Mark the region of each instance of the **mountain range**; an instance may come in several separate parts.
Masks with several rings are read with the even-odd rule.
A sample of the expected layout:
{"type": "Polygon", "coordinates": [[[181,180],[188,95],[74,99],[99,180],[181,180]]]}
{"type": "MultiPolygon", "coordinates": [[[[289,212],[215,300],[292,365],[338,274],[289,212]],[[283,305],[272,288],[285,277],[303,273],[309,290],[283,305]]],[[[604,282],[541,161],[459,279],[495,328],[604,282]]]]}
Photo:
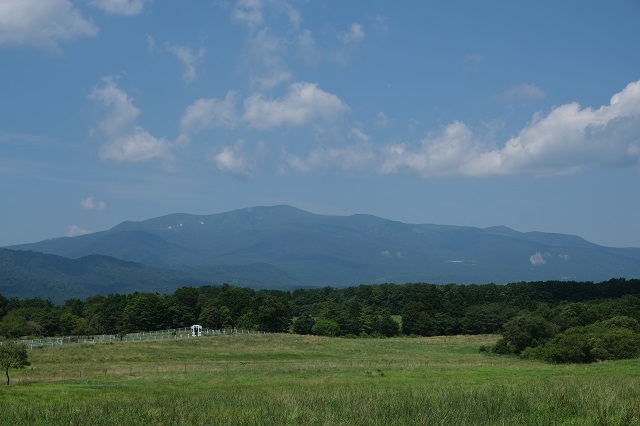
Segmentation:
{"type": "Polygon", "coordinates": [[[497,283],[556,280],[601,281],[615,277],[640,278],[640,248],[613,248],[596,245],[576,236],[535,232],[522,233],[502,226],[483,228],[403,223],[369,215],[335,216],[313,214],[290,206],[250,207],[249,208],[211,215],[173,214],[137,222],[124,222],[108,230],[80,236],[60,238],[8,247],[12,251],[30,251],[86,261],[97,255],[118,259],[172,280],[211,283],[223,282],[257,288],[287,288],[330,285],[338,287],[362,284],[419,282],[440,283],[497,283]]]}

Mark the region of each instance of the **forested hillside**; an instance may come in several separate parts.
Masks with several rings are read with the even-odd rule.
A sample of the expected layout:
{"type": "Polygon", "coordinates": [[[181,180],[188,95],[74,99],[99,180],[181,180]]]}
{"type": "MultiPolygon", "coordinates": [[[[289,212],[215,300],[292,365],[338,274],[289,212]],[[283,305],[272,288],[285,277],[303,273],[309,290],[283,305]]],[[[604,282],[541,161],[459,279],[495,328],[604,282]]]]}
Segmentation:
{"type": "Polygon", "coordinates": [[[77,259],[71,259],[60,256],[35,252],[0,249],[0,293],[7,297],[29,298],[34,297],[46,298],[61,303],[70,298],[77,297],[83,298],[99,293],[103,294],[116,293],[130,293],[136,291],[149,291],[170,292],[181,286],[207,284],[211,281],[196,278],[196,274],[180,271],[156,268],[137,263],[100,255],[90,255],[77,259]]]}
{"type": "Polygon", "coordinates": [[[300,289],[292,291],[256,290],[225,285],[218,286],[182,287],[170,294],[146,293],[95,295],[82,300],[70,299],[60,306],[42,298],[12,299],[0,296],[0,335],[11,338],[32,335],[72,335],[115,334],[182,327],[198,323],[209,328],[240,328],[266,331],[353,337],[412,335],[428,336],[443,335],[500,333],[514,329],[522,331],[517,324],[525,324],[531,334],[530,323],[546,332],[534,343],[531,337],[519,346],[504,346],[502,353],[519,353],[535,343],[543,343],[555,335],[575,327],[583,327],[619,316],[640,322],[640,280],[613,279],[602,283],[580,282],[542,282],[476,285],[389,284],[343,288],[300,289]]]}
{"type": "Polygon", "coordinates": [[[117,293],[126,294],[134,292],[156,292],[169,293],[183,286],[220,285],[226,282],[235,285],[246,282],[256,283],[251,288],[258,289],[264,288],[287,289],[300,287],[300,283],[287,274],[268,264],[258,263],[247,265],[227,265],[179,270],[163,269],[101,255],[90,255],[77,259],[36,252],[10,250],[0,248],[0,293],[6,297],[29,298],[36,297],[50,299],[57,304],[71,298],[84,298],[92,295],[117,293]]]}

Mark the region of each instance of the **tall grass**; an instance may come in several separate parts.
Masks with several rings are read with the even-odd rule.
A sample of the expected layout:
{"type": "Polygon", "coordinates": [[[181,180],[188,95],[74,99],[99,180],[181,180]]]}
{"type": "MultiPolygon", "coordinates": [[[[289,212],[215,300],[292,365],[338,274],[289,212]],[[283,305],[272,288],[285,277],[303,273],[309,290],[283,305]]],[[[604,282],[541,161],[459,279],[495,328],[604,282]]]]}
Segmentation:
{"type": "Polygon", "coordinates": [[[477,346],[495,341],[495,336],[404,339],[361,339],[355,340],[279,335],[261,336],[217,336],[173,342],[85,345],[31,351],[32,368],[14,373],[16,385],[0,387],[0,424],[25,425],[401,425],[415,424],[436,425],[617,425],[640,424],[640,368],[636,361],[607,362],[586,366],[545,364],[477,353],[477,346]]]}

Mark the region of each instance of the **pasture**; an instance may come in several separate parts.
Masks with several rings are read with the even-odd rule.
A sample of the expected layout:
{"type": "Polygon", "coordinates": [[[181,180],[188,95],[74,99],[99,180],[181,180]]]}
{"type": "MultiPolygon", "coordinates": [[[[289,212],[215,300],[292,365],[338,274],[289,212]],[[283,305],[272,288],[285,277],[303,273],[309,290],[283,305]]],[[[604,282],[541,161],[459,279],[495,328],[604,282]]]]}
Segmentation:
{"type": "Polygon", "coordinates": [[[491,345],[499,337],[490,335],[422,338],[348,339],[278,334],[262,335],[223,335],[174,340],[81,344],[35,349],[29,352],[31,367],[11,371],[12,386],[0,386],[0,424],[17,425],[397,425],[623,425],[640,423],[640,363],[636,360],[606,362],[588,365],[553,365],[478,352],[479,345],[491,345]]]}

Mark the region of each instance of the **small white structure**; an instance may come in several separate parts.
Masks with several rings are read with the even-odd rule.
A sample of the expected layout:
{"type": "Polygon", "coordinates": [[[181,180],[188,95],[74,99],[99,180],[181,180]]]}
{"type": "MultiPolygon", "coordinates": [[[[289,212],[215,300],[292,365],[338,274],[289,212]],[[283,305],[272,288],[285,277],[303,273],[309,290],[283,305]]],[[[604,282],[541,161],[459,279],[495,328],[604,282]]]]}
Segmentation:
{"type": "Polygon", "coordinates": [[[202,326],[200,325],[192,325],[191,328],[191,332],[192,332],[191,336],[194,337],[198,337],[202,336],[202,326]]]}

